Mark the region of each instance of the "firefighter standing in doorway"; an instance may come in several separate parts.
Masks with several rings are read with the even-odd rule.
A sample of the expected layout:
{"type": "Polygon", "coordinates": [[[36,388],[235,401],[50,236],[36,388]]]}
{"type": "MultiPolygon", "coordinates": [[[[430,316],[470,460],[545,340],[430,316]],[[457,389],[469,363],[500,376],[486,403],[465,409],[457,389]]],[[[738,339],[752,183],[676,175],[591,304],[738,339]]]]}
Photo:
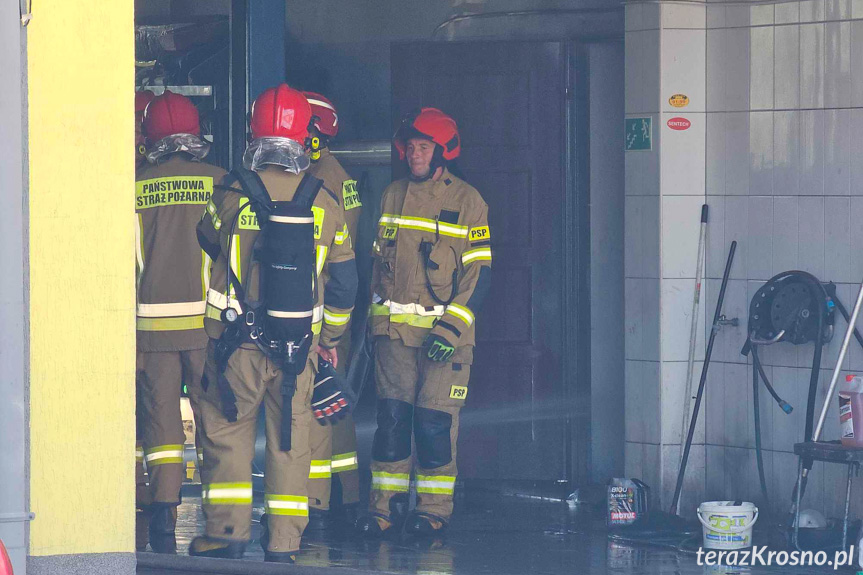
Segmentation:
{"type": "MultiPolygon", "coordinates": [[[[330,525],[330,503],[332,482],[339,478],[343,507],[351,523],[356,519],[355,509],[359,501],[359,480],[355,424],[352,416],[349,414],[332,425],[311,425],[311,442],[312,458],[309,478],[310,528],[324,529],[330,525]]],[[[310,129],[310,173],[323,180],[325,187],[335,192],[341,203],[351,239],[357,238],[357,229],[362,207],[358,194],[356,181],[351,178],[328,149],[330,139],[337,135],[339,127],[337,111],[334,105],[324,96],[313,92],[303,92],[310,104],[313,117],[310,129]]],[[[338,354],[341,359],[338,370],[342,374],[346,374],[351,351],[350,316],[331,319],[346,326],[346,330],[337,345],[338,354]]],[[[324,275],[328,272],[325,266],[324,275]]]]}
{"type": "Polygon", "coordinates": [[[491,247],[486,204],[477,190],[447,170],[447,163],[460,155],[460,139],[455,121],[438,109],[425,108],[406,117],[393,139],[401,159],[406,159],[411,175],[390,185],[383,193],[378,231],[373,250],[371,326],[375,339],[375,361],[377,396],[377,426],[372,451],[372,480],[369,513],[357,521],[357,531],[368,538],[380,537],[398,525],[407,502],[412,466],[412,438],[416,445],[416,508],[405,521],[405,532],[419,536],[439,535],[447,525],[453,509],[459,412],[466,399],[475,338],[475,316],[490,286],[491,247]]]}
{"type": "Polygon", "coordinates": [[[149,544],[155,552],[176,553],[175,525],[184,473],[183,457],[185,438],[180,409],[181,390],[185,382],[195,411],[204,362],[207,339],[204,329],[205,298],[208,285],[210,260],[198,245],[194,228],[218,181],[225,175],[224,169],[202,162],[210,147],[200,137],[199,115],[193,103],[186,97],[167,91],[146,104],[142,127],[147,146],[145,163],[136,173],[137,381],[144,461],[149,474],[149,544]]]}
{"type": "MultiPolygon", "coordinates": [[[[205,535],[192,540],[190,555],[232,558],[241,557],[249,540],[253,491],[251,473],[257,415],[261,405],[265,405],[266,431],[265,521],[261,542],[267,562],[293,563],[308,519],[307,483],[310,468],[309,429],[313,423],[312,402],[320,403],[318,387],[313,387],[318,357],[338,365],[336,346],[346,324],[329,319],[349,317],[356,297],[357,277],[353,251],[338,197],[307,172],[310,161],[305,147],[312,112],[304,95],[284,84],[261,93],[251,109],[251,141],[243,157],[243,169],[235,169],[217,188],[198,226],[199,243],[214,258],[205,322],[209,343],[201,404],[204,456],[202,471],[202,492],[206,526],[205,535]],[[319,279],[325,264],[329,270],[325,283],[319,279]]],[[[328,403],[321,410],[330,414],[347,405],[339,390],[319,390],[328,403]]]]}

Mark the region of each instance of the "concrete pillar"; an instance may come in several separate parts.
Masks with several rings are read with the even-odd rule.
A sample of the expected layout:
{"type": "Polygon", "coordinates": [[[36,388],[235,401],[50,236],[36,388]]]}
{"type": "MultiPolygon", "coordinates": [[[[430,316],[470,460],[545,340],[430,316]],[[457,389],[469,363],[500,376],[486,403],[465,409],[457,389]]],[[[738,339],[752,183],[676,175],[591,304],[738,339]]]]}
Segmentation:
{"type": "MultiPolygon", "coordinates": [[[[626,6],[626,118],[649,118],[652,130],[651,149],[626,151],[626,248],[625,252],[626,344],[626,474],[644,479],[653,489],[653,503],[667,508],[673,492],[680,456],[683,406],[697,250],[700,209],[705,200],[705,126],[706,10],[702,4],[662,3],[631,3],[626,6]],[[672,95],[685,95],[671,103],[672,95]]],[[[691,515],[704,489],[705,475],[704,422],[701,418],[689,460],[681,511],[691,515]]],[[[704,314],[702,305],[699,322],[698,360],[703,359],[704,314]]],[[[697,361],[694,370],[695,388],[702,364],[697,361]]]]}

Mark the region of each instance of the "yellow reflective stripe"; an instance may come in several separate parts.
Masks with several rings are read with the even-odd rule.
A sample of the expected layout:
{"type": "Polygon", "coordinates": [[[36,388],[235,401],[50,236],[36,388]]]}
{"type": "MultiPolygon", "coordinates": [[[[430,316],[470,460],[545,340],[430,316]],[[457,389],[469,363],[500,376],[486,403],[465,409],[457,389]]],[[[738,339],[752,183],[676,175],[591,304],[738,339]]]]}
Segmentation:
{"type": "Polygon", "coordinates": [[[331,476],[331,460],[311,460],[310,468],[309,479],[330,478],[331,476]]]}
{"type": "Polygon", "coordinates": [[[183,463],[183,445],[172,444],[166,445],[155,446],[144,451],[146,461],[148,466],[153,466],[174,463],[183,463]]]}
{"type": "Polygon", "coordinates": [[[208,302],[206,308],[205,317],[216,320],[221,321],[221,310],[208,302]]]}
{"type": "Polygon", "coordinates": [[[316,249],[317,256],[317,260],[316,264],[318,277],[321,274],[326,258],[328,251],[328,246],[318,245],[316,249]]]}
{"type": "Polygon", "coordinates": [[[417,493],[439,494],[452,495],[454,491],[455,477],[451,476],[426,476],[417,474],[417,493]]]}
{"type": "Polygon", "coordinates": [[[137,307],[137,317],[174,317],[194,315],[200,315],[204,313],[205,309],[205,301],[162,303],[153,304],[139,303],[137,307]]]}
{"type": "Polygon", "coordinates": [[[136,215],[136,226],[135,230],[136,236],[135,242],[136,250],[136,265],[137,269],[136,286],[136,291],[140,286],[140,282],[144,268],[144,255],[143,232],[142,214],[138,213],[136,215]]]}
{"type": "Polygon", "coordinates": [[[372,476],[372,489],[385,491],[406,492],[409,490],[410,482],[409,474],[395,474],[383,472],[373,471],[372,476]]]}
{"type": "Polygon", "coordinates": [[[469,227],[457,225],[426,218],[414,217],[408,217],[403,215],[389,214],[382,214],[378,225],[394,225],[400,227],[425,231],[437,232],[441,234],[453,237],[464,238],[468,237],[469,227]]]}
{"type": "Polygon", "coordinates": [[[205,300],[210,286],[210,278],[212,261],[209,255],[203,250],[201,250],[202,258],[201,274],[202,288],[202,299],[205,300]]]}
{"type": "Polygon", "coordinates": [[[372,303],[370,309],[370,316],[386,316],[390,315],[390,311],[388,307],[382,304],[378,304],[372,303]]]}
{"type": "Polygon", "coordinates": [[[202,498],[204,504],[215,505],[236,505],[251,504],[253,497],[253,490],[251,482],[237,482],[235,483],[212,483],[202,487],[202,498]]]}
{"type": "Polygon", "coordinates": [[[334,239],[334,243],[337,245],[343,245],[345,241],[349,236],[349,231],[346,224],[345,224],[342,230],[336,232],[334,239]]]}
{"type": "Polygon", "coordinates": [[[491,247],[484,247],[465,251],[462,255],[462,263],[465,265],[473,261],[491,261],[492,257],[491,247]]]}
{"type": "Polygon", "coordinates": [[[265,512],[273,515],[294,516],[308,516],[308,498],[303,496],[281,495],[271,495],[267,494],[265,497],[265,512]]]}
{"type": "Polygon", "coordinates": [[[135,454],[136,462],[143,462],[144,458],[144,449],[141,447],[136,447],[135,454]]]}
{"type": "Polygon", "coordinates": [[[332,461],[331,466],[333,474],[351,470],[354,470],[358,468],[358,460],[356,451],[344,454],[334,455],[332,461]]]}
{"type": "Polygon", "coordinates": [[[324,320],[327,324],[337,326],[345,325],[349,322],[351,317],[350,313],[334,313],[329,311],[325,309],[324,314],[324,320]]]}
{"type": "MultiPolygon", "coordinates": [[[[382,304],[378,304],[372,303],[370,309],[370,315],[374,317],[377,316],[389,316],[389,322],[397,324],[406,324],[410,326],[430,329],[434,326],[439,316],[435,315],[421,315],[413,313],[399,313],[391,314],[391,310],[389,306],[382,304]]],[[[395,306],[399,304],[391,304],[395,306]]]]}
{"type": "Polygon", "coordinates": [[[221,220],[218,215],[218,212],[216,207],[212,200],[209,200],[206,209],[211,218],[212,223],[215,230],[220,230],[222,224],[221,220]]]}
{"type": "Polygon", "coordinates": [[[137,330],[144,331],[178,331],[203,328],[204,314],[194,316],[180,317],[154,318],[137,317],[137,330]]]}
{"type": "Polygon", "coordinates": [[[468,308],[451,302],[447,307],[447,313],[456,316],[470,327],[476,319],[472,311],[468,308]]]}
{"type": "MultiPolygon", "coordinates": [[[[232,239],[231,252],[231,267],[238,281],[242,284],[242,275],[241,264],[242,258],[240,242],[240,234],[234,234],[232,239]]],[[[234,291],[233,286],[231,286],[231,292],[233,295],[234,291]]],[[[228,284],[233,284],[229,280],[228,284]]]]}

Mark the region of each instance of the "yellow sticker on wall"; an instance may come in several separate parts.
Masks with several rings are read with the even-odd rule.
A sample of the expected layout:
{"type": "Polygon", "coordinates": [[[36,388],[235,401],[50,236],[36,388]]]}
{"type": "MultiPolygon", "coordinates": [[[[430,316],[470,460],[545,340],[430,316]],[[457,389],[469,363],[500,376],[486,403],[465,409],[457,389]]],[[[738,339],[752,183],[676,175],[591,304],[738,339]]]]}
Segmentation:
{"type": "Polygon", "coordinates": [[[453,385],[451,388],[450,399],[456,399],[463,400],[467,398],[468,388],[464,386],[460,386],[453,385]]]}
{"type": "Polygon", "coordinates": [[[677,108],[681,108],[686,107],[689,103],[689,99],[687,95],[683,94],[673,94],[669,99],[669,104],[673,107],[677,108]]]}

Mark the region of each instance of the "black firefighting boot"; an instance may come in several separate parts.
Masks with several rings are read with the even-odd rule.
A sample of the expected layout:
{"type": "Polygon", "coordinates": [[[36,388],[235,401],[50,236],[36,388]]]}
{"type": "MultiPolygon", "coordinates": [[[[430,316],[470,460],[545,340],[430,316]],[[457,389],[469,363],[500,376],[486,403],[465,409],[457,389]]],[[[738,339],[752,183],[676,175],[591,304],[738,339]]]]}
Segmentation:
{"type": "Polygon", "coordinates": [[[368,539],[381,539],[390,533],[397,532],[402,524],[407,513],[409,502],[407,494],[399,494],[392,497],[389,502],[390,515],[388,516],[378,513],[370,512],[358,518],[355,524],[355,530],[362,537],[368,539]]]}
{"type": "Polygon", "coordinates": [[[189,554],[193,556],[215,558],[241,559],[245,551],[245,544],[243,543],[213,539],[206,536],[194,537],[189,548],[189,554]]]}
{"type": "Polygon", "coordinates": [[[447,526],[447,522],[441,518],[431,514],[419,512],[413,512],[405,524],[405,533],[417,537],[440,537],[445,531],[447,526]]]}
{"type": "Polygon", "coordinates": [[[177,505],[153,503],[151,507],[151,512],[148,529],[150,547],[154,552],[164,554],[176,554],[176,544],[175,531],[177,515],[177,505]]]}
{"type": "Polygon", "coordinates": [[[150,511],[149,506],[142,506],[137,508],[136,509],[136,525],[135,529],[136,547],[136,551],[145,551],[149,541],[149,527],[150,511]]]}
{"type": "Polygon", "coordinates": [[[295,563],[296,555],[297,552],[273,552],[268,550],[269,538],[268,518],[266,513],[261,515],[260,522],[262,530],[261,535],[259,539],[259,543],[265,555],[265,561],[268,562],[291,564],[295,563]]]}
{"type": "Polygon", "coordinates": [[[329,529],[332,524],[331,511],[318,509],[316,508],[310,507],[309,512],[309,520],[306,530],[321,531],[329,529]]]}

